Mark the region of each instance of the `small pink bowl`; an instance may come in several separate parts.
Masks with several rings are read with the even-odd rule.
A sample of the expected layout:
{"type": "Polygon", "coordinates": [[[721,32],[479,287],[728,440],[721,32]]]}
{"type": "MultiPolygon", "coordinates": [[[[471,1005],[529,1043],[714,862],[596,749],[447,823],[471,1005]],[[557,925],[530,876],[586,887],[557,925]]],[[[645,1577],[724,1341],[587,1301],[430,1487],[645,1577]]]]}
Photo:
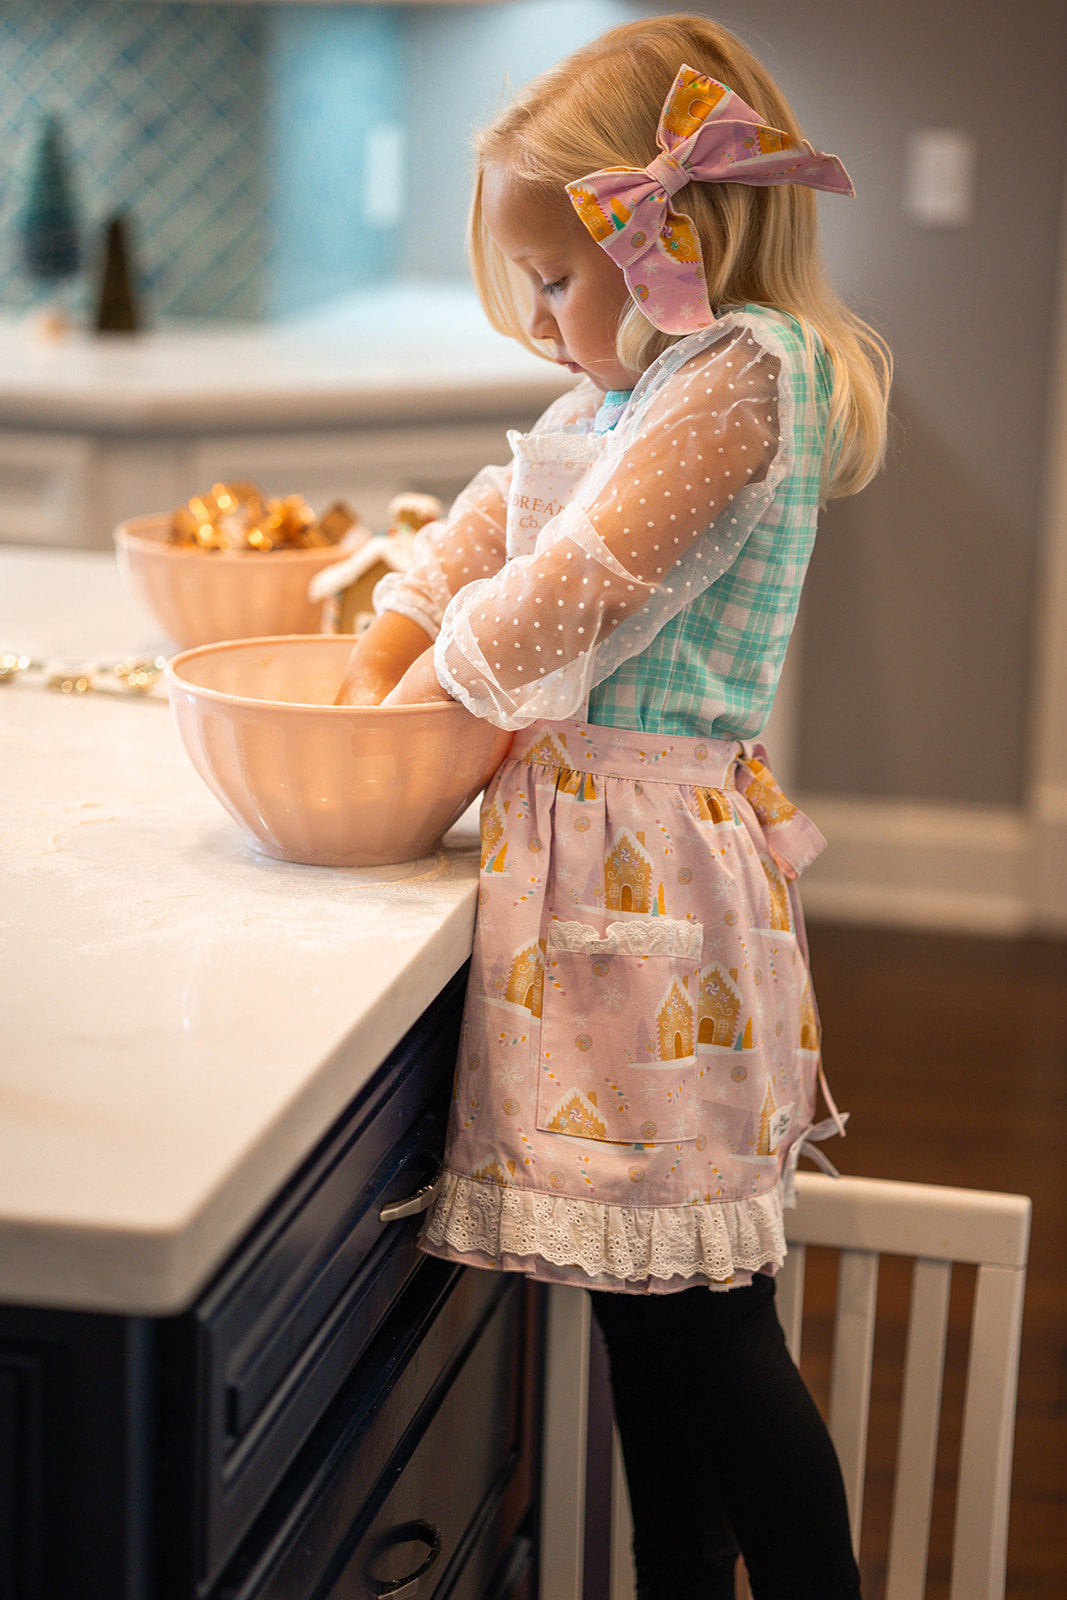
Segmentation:
{"type": "Polygon", "coordinates": [[[169,515],[158,514],[130,519],[113,531],[118,564],[130,589],[178,646],[185,649],[220,640],[295,633],[317,633],[321,626],[321,604],[308,599],[308,586],[314,574],[344,559],[345,552],[334,546],[325,549],[212,552],[199,551],[168,543],[169,515]]]}
{"type": "Polygon", "coordinates": [[[180,735],[196,770],[260,853],[289,861],[328,866],[381,866],[427,857],[489,780],[506,752],[511,733],[479,720],[455,702],[384,708],[333,705],[352,645],[350,637],[321,635],[261,638],[208,645],[176,655],[166,668],[170,698],[180,735]]]}

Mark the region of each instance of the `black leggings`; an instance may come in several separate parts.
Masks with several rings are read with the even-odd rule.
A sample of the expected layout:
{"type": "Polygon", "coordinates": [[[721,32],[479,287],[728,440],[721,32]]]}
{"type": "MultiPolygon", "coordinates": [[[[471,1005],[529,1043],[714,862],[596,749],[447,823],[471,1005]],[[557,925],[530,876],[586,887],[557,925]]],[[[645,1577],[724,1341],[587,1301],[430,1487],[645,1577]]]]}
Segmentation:
{"type": "Polygon", "coordinates": [[[606,1339],[616,1413],[631,1500],[638,1600],[733,1600],[737,1549],[744,1555],[754,1600],[857,1600],[861,1585],[851,1546],[844,1489],[836,1455],[824,1422],[787,1350],[775,1308],[773,1279],[758,1274],[750,1286],[719,1293],[702,1286],[667,1294],[592,1293],[593,1310],[606,1339]]]}

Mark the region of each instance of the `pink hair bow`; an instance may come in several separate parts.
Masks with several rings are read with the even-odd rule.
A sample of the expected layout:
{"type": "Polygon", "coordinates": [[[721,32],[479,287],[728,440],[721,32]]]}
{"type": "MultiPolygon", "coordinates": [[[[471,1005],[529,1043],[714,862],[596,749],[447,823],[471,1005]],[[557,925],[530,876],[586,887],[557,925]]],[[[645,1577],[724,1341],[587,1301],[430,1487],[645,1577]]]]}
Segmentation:
{"type": "Polygon", "coordinates": [[[673,335],[693,332],[713,322],[698,234],[689,216],[671,209],[670,197],[692,180],[765,186],[792,183],[853,196],[854,188],[841,161],[762,123],[757,113],[724,84],[683,64],[664,105],[656,135],[660,153],[646,168],[604,168],[566,186],[571,203],[589,232],[621,268],[631,295],[652,325],[673,335]]]}

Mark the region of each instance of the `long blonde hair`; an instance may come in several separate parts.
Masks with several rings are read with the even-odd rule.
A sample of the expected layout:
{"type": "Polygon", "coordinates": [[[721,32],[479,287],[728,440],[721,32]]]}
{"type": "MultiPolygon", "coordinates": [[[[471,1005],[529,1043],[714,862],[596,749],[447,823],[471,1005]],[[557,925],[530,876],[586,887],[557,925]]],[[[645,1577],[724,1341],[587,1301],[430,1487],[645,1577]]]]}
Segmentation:
{"type": "MultiPolygon", "coordinates": [[[[477,165],[469,228],[470,261],[479,297],[492,324],[539,354],[546,353],[526,333],[524,309],[529,291],[487,231],[482,208],[482,179],[487,166],[504,168],[511,177],[550,194],[561,194],[563,185],[607,165],[643,167],[657,155],[655,136],[663,103],[682,63],[724,82],[759,112],[764,121],[798,139],[801,131],[787,102],[763,66],[736,37],[703,17],[681,14],[643,19],[613,28],[528,84],[475,141],[477,165]]],[[[710,301],[714,308],[754,302],[795,316],[812,351],[816,334],[833,368],[826,495],[857,493],[880,468],[885,452],[891,358],[881,336],[848,309],[829,283],[821,261],[816,200],[812,190],[791,184],[763,188],[739,184],[691,182],[676,197],[675,206],[691,215],[701,240],[710,301]]],[[[675,340],[657,330],[632,303],[621,321],[616,353],[637,375],[675,340]]]]}

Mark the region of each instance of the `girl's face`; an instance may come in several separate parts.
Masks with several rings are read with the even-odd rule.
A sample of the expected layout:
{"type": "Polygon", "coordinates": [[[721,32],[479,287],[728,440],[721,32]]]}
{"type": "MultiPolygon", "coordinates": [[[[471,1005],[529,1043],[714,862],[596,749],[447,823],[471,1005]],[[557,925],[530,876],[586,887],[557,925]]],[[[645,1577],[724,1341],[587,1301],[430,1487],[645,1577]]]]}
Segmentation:
{"type": "Polygon", "coordinates": [[[637,375],[620,361],[614,351],[619,321],[631,301],[621,272],[587,231],[564,193],[548,196],[513,178],[505,169],[491,165],[483,174],[482,207],[486,228],[503,254],[527,276],[534,295],[527,329],[532,338],[549,341],[555,348],[555,360],[573,372],[586,374],[602,392],[632,389],[637,375]]]}

